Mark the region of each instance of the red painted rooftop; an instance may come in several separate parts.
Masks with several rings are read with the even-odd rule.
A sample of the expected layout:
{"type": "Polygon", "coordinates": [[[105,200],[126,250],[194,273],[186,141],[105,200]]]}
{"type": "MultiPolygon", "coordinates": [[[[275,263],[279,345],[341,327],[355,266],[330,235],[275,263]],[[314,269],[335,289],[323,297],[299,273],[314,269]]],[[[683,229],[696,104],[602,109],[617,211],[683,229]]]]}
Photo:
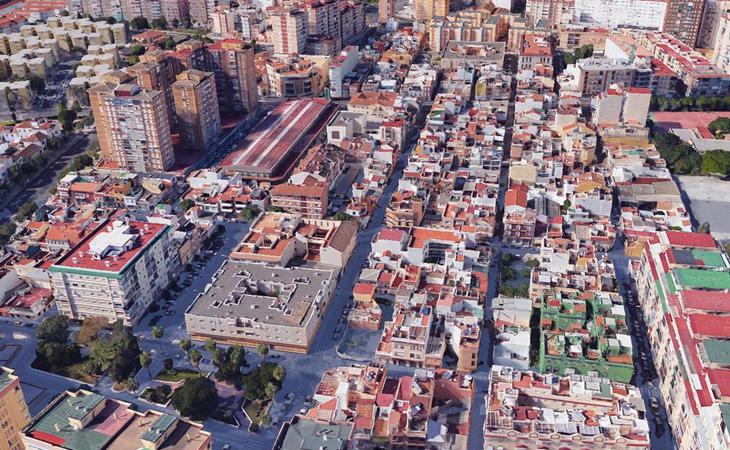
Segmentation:
{"type": "Polygon", "coordinates": [[[224,167],[241,168],[270,173],[289,152],[293,150],[296,143],[318,120],[329,104],[327,100],[318,98],[289,101],[281,104],[266,118],[257,125],[246,138],[240,147],[225,158],[220,165],[224,167]]]}
{"type": "Polygon", "coordinates": [[[672,231],[667,231],[666,235],[669,241],[672,246],[688,247],[697,248],[709,248],[716,249],[717,245],[713,237],[709,234],[688,232],[672,231]]]}
{"type": "Polygon", "coordinates": [[[154,238],[166,228],[165,224],[134,221],[130,221],[131,232],[138,234],[137,241],[134,247],[130,250],[118,254],[116,258],[109,255],[101,259],[92,256],[90,250],[90,242],[96,237],[103,233],[108,232],[107,226],[111,226],[113,219],[109,219],[87,236],[75,247],[55,263],[54,266],[77,268],[109,272],[119,272],[149,244],[153,241],[154,238]],[[146,224],[147,231],[142,232],[146,224]]]}

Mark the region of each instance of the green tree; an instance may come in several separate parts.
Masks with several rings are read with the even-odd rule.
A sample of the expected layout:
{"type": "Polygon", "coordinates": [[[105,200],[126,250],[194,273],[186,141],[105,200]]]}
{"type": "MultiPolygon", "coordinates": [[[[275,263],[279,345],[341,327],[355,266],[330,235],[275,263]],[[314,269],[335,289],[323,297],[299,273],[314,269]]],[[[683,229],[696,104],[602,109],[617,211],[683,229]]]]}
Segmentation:
{"type": "Polygon", "coordinates": [[[130,22],[130,27],[135,30],[141,30],[150,28],[149,23],[147,19],[143,17],[134,17],[130,22]]]}
{"type": "Polygon", "coordinates": [[[216,341],[210,338],[208,338],[205,343],[204,347],[207,351],[212,353],[217,347],[217,345],[216,341]]]}
{"type": "Polygon", "coordinates": [[[724,135],[730,132],[730,117],[719,117],[708,124],[708,129],[719,139],[724,139],[724,135]]]}
{"type": "Polygon", "coordinates": [[[270,399],[274,399],[275,396],[279,389],[279,388],[276,384],[272,383],[268,383],[265,388],[265,393],[266,397],[270,399]]]}
{"type": "Polygon", "coordinates": [[[150,370],[150,368],[152,361],[152,357],[150,353],[146,352],[143,352],[139,354],[139,362],[141,366],[147,370],[148,374],[149,377],[152,378],[150,370]]]}
{"type": "Polygon", "coordinates": [[[702,156],[702,161],[701,165],[703,173],[720,175],[724,176],[730,174],[730,153],[720,150],[712,150],[714,151],[705,152],[702,156]]]}
{"type": "Polygon", "coordinates": [[[29,81],[30,83],[31,90],[37,93],[41,94],[45,92],[46,84],[45,80],[43,78],[39,77],[30,77],[29,81]]]}
{"type": "Polygon", "coordinates": [[[192,347],[192,341],[189,339],[182,339],[180,342],[180,346],[183,351],[187,354],[189,353],[192,347]]]}
{"type": "Polygon", "coordinates": [[[139,56],[145,53],[146,49],[143,45],[132,45],[130,48],[130,54],[135,56],[139,56]]]}
{"type": "Polygon", "coordinates": [[[153,19],[151,25],[152,28],[157,29],[165,29],[167,28],[167,24],[164,18],[160,18],[158,19],[153,19]]]}
{"type": "Polygon", "coordinates": [[[0,245],[6,244],[14,234],[16,229],[16,224],[12,221],[7,221],[0,224],[0,245]]]}
{"type": "Polygon", "coordinates": [[[352,216],[344,212],[339,212],[332,216],[333,220],[342,221],[347,221],[352,220],[352,216]]]}
{"type": "Polygon", "coordinates": [[[240,218],[245,221],[250,221],[257,217],[261,212],[259,208],[255,205],[248,205],[242,210],[240,214],[240,218]]]}
{"type": "Polygon", "coordinates": [[[213,382],[203,377],[188,379],[179,389],[175,390],[172,400],[172,406],[183,416],[199,421],[206,420],[216,409],[218,402],[218,395],[213,382]]]}
{"type": "Polygon", "coordinates": [[[272,373],[273,378],[277,381],[277,382],[282,383],[286,375],[286,372],[283,366],[279,365],[277,365],[274,369],[272,373]]]}
{"type": "Polygon", "coordinates": [[[161,339],[164,335],[164,328],[161,326],[154,326],[151,331],[151,334],[153,338],[157,339],[161,339]]]}
{"type": "Polygon", "coordinates": [[[36,329],[36,336],[39,341],[52,342],[63,344],[66,344],[69,338],[69,330],[68,317],[64,315],[56,315],[45,318],[36,329]]]}
{"type": "Polygon", "coordinates": [[[22,220],[29,219],[36,210],[37,210],[37,206],[35,202],[29,201],[22,204],[19,209],[18,213],[18,217],[22,220]]]}
{"type": "Polygon", "coordinates": [[[195,349],[192,349],[189,356],[192,365],[197,369],[202,359],[202,354],[199,350],[195,349]]]}
{"type": "Polygon", "coordinates": [[[126,390],[132,393],[133,393],[138,389],[139,385],[135,378],[131,377],[125,381],[126,390]]]}
{"type": "Polygon", "coordinates": [[[246,360],[245,356],[246,350],[241,346],[235,345],[228,348],[228,360],[233,364],[238,367],[240,367],[246,364],[246,360]]]}
{"type": "Polygon", "coordinates": [[[57,118],[61,124],[63,132],[69,132],[73,130],[74,126],[74,122],[77,117],[77,113],[72,110],[63,109],[58,115],[57,118]]]}
{"type": "Polygon", "coordinates": [[[270,349],[268,345],[263,343],[261,343],[257,345],[257,352],[265,359],[268,354],[270,349]]]}
{"type": "Polygon", "coordinates": [[[226,354],[224,350],[220,348],[216,348],[212,353],[212,359],[211,357],[212,362],[216,367],[220,367],[221,365],[227,361],[226,354]]]}
{"type": "Polygon", "coordinates": [[[195,206],[195,202],[193,200],[189,199],[185,199],[180,202],[180,206],[183,211],[187,211],[194,206],[195,206]]]}

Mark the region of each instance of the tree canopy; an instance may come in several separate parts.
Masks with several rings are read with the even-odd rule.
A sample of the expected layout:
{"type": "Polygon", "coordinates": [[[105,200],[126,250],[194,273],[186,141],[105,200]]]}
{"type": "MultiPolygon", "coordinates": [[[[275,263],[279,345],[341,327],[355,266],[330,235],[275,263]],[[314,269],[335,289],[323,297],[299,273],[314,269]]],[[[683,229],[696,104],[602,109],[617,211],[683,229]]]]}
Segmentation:
{"type": "Polygon", "coordinates": [[[187,380],[179,389],[175,390],[172,400],[172,406],[183,416],[200,421],[207,419],[216,409],[218,402],[218,395],[213,382],[206,378],[200,377],[187,380]]]}

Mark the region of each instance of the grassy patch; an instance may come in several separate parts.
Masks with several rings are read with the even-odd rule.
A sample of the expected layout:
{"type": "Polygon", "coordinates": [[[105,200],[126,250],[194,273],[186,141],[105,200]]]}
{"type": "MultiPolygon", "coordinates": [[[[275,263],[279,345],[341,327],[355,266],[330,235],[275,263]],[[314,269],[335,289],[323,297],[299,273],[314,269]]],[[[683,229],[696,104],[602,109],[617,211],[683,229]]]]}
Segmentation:
{"type": "Polygon", "coordinates": [[[56,366],[50,365],[42,358],[37,357],[30,366],[33,368],[52,373],[61,376],[74,379],[94,386],[100,377],[95,375],[88,374],[85,365],[88,358],[68,366],[56,366]]]}
{"type": "Polygon", "coordinates": [[[180,370],[174,369],[169,371],[165,370],[158,373],[155,377],[156,380],[168,382],[172,382],[187,381],[187,380],[197,378],[201,376],[199,372],[192,370],[185,370],[187,369],[180,370]]]}
{"type": "Polygon", "coordinates": [[[261,426],[265,416],[267,415],[268,408],[270,403],[268,400],[255,400],[253,401],[248,401],[244,407],[245,412],[256,426],[261,426]]]}

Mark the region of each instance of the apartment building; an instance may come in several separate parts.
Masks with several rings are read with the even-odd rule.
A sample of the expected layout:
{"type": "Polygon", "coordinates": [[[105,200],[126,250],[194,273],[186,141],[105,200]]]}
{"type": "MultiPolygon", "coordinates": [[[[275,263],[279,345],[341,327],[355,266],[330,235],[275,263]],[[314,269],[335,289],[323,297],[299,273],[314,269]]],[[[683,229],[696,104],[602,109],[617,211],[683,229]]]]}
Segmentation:
{"type": "Polygon", "coordinates": [[[172,228],[163,224],[115,219],[106,220],[49,268],[49,272],[58,310],[73,320],[82,320],[88,317],[103,317],[111,323],[120,319],[130,326],[136,324],[150,305],[158,299],[161,293],[176,276],[180,268],[178,253],[172,240],[172,228]]]}
{"type": "Polygon", "coordinates": [[[215,84],[220,111],[227,113],[252,113],[258,106],[258,96],[257,79],[254,55],[254,48],[241,39],[233,38],[226,38],[218,41],[206,47],[206,51],[210,54],[210,65],[205,70],[215,73],[215,84]]]}
{"type": "Polygon", "coordinates": [[[279,58],[270,58],[266,64],[266,76],[270,95],[289,99],[293,98],[316,97],[321,96],[327,79],[322,67],[313,60],[292,55],[279,58]]]}
{"type": "Polygon", "coordinates": [[[329,189],[327,183],[314,182],[308,185],[304,185],[289,183],[285,183],[273,186],[270,190],[271,202],[272,206],[280,207],[287,212],[300,215],[306,218],[321,219],[328,215],[328,197],[329,189]]]}
{"type": "Polygon", "coordinates": [[[721,16],[718,21],[718,25],[713,46],[712,61],[720,70],[725,72],[730,73],[730,13],[726,13],[721,16]]]}
{"type": "Polygon", "coordinates": [[[22,440],[22,430],[30,423],[31,419],[30,414],[21,387],[19,378],[14,373],[12,369],[0,366],[0,421],[0,450],[23,450],[25,447],[22,440]]]}
{"type": "Polygon", "coordinates": [[[137,172],[161,172],[170,169],[175,161],[173,150],[166,97],[163,92],[156,90],[143,90],[139,85],[130,83],[123,77],[113,80],[108,78],[101,83],[88,89],[91,107],[95,120],[101,153],[103,157],[115,163],[121,168],[137,172]]]}
{"type": "Polygon", "coordinates": [[[657,370],[659,387],[678,448],[682,450],[699,448],[717,450],[730,447],[730,434],[727,416],[730,406],[727,399],[730,392],[729,363],[726,357],[730,335],[730,320],[727,305],[730,300],[730,263],[710,234],[669,231],[662,231],[651,235],[645,243],[637,270],[632,274],[636,281],[637,296],[643,310],[651,352],[657,370]]]}
{"type": "Polygon", "coordinates": [[[590,23],[611,28],[636,28],[642,30],[661,30],[664,26],[666,12],[669,2],[664,0],[575,0],[574,9],[574,19],[580,23],[590,23]]]}
{"type": "Polygon", "coordinates": [[[270,21],[272,28],[272,39],[274,47],[274,52],[278,54],[301,54],[305,53],[306,42],[309,35],[309,18],[307,12],[303,10],[295,8],[275,8],[268,11],[270,21]]]}
{"type": "Polygon", "coordinates": [[[190,21],[195,25],[200,26],[207,26],[209,18],[209,14],[212,10],[209,0],[188,0],[190,21]]]}
{"type": "Polygon", "coordinates": [[[706,0],[695,1],[691,0],[667,0],[667,7],[664,20],[663,32],[670,34],[681,41],[689,47],[694,47],[698,45],[698,40],[705,8],[706,0]]]}
{"type": "Polygon", "coordinates": [[[568,23],[572,18],[575,2],[575,0],[528,0],[526,3],[525,12],[530,24],[534,26],[541,21],[549,27],[554,27],[561,23],[568,23]]]}
{"type": "Polygon", "coordinates": [[[496,447],[536,449],[545,448],[571,448],[579,442],[581,448],[606,448],[627,450],[631,449],[650,448],[649,426],[644,409],[641,391],[637,387],[627,384],[613,382],[601,377],[574,375],[562,377],[551,374],[547,375],[495,365],[490,371],[489,392],[485,398],[486,408],[484,427],[484,441],[496,447]]]}
{"type": "Polygon", "coordinates": [[[314,263],[340,268],[344,268],[354,249],[358,227],[349,221],[341,221],[302,218],[301,216],[283,213],[265,212],[251,224],[249,231],[231,253],[230,258],[236,260],[262,262],[284,267],[288,266],[293,259],[299,258],[314,263]]]}
{"type": "Polygon", "coordinates": [[[263,263],[233,260],[225,261],[213,277],[210,288],[199,295],[185,313],[186,328],[193,339],[200,340],[213,339],[224,344],[238,344],[254,347],[262,343],[279,350],[298,353],[307,353],[313,341],[322,318],[330,305],[339,268],[322,266],[314,268],[304,267],[282,267],[263,263]]]}
{"type": "MultiPolygon", "coordinates": [[[[466,450],[474,390],[474,383],[470,376],[443,369],[431,370],[417,369],[412,376],[388,377],[386,367],[372,364],[342,367],[326,370],[312,397],[314,405],[303,415],[331,425],[348,425],[353,426],[339,448],[373,448],[373,443],[378,442],[393,448],[428,448],[434,450],[466,450]]],[[[277,440],[286,442],[286,437],[290,432],[285,426],[277,440]]],[[[288,450],[292,448],[275,445],[275,449],[288,450]]]]}
{"type": "Polygon", "coordinates": [[[518,185],[506,191],[505,200],[505,210],[503,218],[503,223],[504,229],[503,233],[505,242],[511,245],[526,247],[531,247],[535,236],[536,218],[537,215],[534,209],[528,207],[527,190],[525,185],[518,185]]]}
{"type": "Polygon", "coordinates": [[[730,73],[721,70],[710,62],[706,57],[692,48],[692,44],[687,44],[681,39],[676,38],[672,34],[666,33],[646,33],[639,36],[638,43],[644,47],[674,72],[683,83],[687,96],[726,96],[730,90],[730,73]]]}
{"type": "Polygon", "coordinates": [[[334,53],[338,52],[342,47],[342,41],[341,30],[342,28],[339,2],[332,0],[319,0],[305,3],[304,7],[307,17],[307,31],[310,36],[316,36],[329,37],[334,39],[334,53]]]}
{"type": "Polygon", "coordinates": [[[194,150],[207,149],[216,142],[221,130],[220,116],[214,74],[193,69],[181,73],[177,76],[177,80],[172,86],[176,114],[181,143],[185,148],[194,150]]]}
{"type": "Polygon", "coordinates": [[[165,19],[166,23],[173,27],[182,26],[184,20],[189,20],[190,16],[189,12],[190,4],[189,0],[160,0],[160,6],[162,17],[165,19]]]}
{"type": "Polygon", "coordinates": [[[548,67],[552,65],[553,52],[552,43],[543,37],[530,34],[526,34],[522,36],[522,40],[518,50],[518,66],[519,70],[527,70],[534,69],[539,65],[548,67]]]}
{"type": "Polygon", "coordinates": [[[444,17],[448,15],[450,10],[450,0],[415,0],[413,6],[415,20],[428,21],[436,17],[444,17]]]}
{"type": "Polygon", "coordinates": [[[28,449],[46,450],[91,449],[124,450],[131,448],[182,450],[212,450],[212,433],[204,431],[202,425],[176,416],[151,410],[143,412],[135,411],[132,404],[113,399],[88,391],[80,389],[74,392],[67,391],[60,394],[34,418],[23,434],[23,442],[28,449]]]}
{"type": "Polygon", "coordinates": [[[389,19],[395,19],[396,9],[396,0],[379,0],[379,23],[383,24],[387,23],[389,19]]]}
{"type": "MultiPolygon", "coordinates": [[[[558,80],[562,89],[579,92],[584,98],[592,97],[607,90],[611,85],[616,84],[623,87],[629,87],[634,85],[634,81],[637,77],[637,64],[623,60],[592,57],[579,60],[574,64],[569,65],[558,80]]],[[[650,73],[652,69],[647,69],[650,73]]]]}

